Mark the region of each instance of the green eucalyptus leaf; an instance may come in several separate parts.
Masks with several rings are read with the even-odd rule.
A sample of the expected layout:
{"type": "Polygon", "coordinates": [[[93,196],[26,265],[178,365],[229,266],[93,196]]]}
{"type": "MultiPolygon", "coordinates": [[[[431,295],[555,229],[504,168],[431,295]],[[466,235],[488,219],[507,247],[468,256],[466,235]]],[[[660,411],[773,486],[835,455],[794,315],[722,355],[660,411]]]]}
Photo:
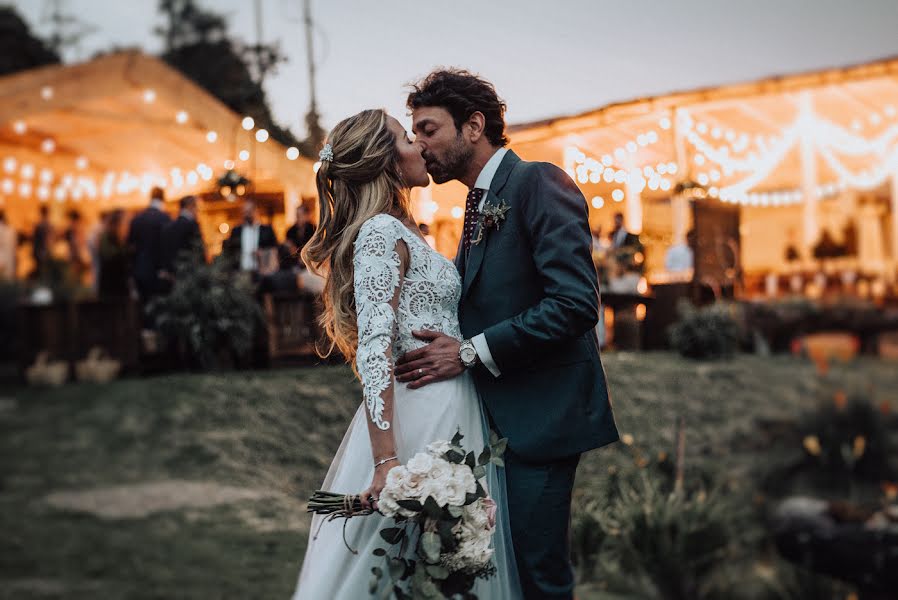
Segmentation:
{"type": "Polygon", "coordinates": [[[441,549],[441,543],[440,536],[433,532],[424,532],[421,537],[421,546],[428,562],[435,563],[439,561],[441,549]]]}
{"type": "Polygon", "coordinates": [[[379,532],[381,537],[389,544],[394,544],[398,543],[402,540],[405,535],[404,529],[398,528],[385,528],[379,532]]]}

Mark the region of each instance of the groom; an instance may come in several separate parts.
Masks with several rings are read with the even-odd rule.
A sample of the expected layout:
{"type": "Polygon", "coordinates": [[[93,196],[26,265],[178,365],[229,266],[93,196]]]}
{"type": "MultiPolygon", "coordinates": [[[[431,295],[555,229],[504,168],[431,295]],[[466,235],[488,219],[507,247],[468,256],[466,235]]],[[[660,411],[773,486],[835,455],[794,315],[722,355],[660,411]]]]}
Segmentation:
{"type": "Polygon", "coordinates": [[[464,342],[436,332],[416,332],[416,336],[431,343],[407,354],[396,364],[396,378],[413,389],[456,376],[469,368],[493,428],[509,440],[505,459],[511,530],[522,588],[527,599],[572,599],[574,577],[569,555],[570,504],[576,469],[582,452],[614,442],[618,439],[595,332],[599,308],[597,277],[591,257],[591,236],[585,199],[566,173],[551,164],[523,161],[506,147],[504,105],[490,83],[464,70],[436,70],[414,86],[406,102],[413,114],[413,129],[435,183],[457,179],[468,187],[463,233],[455,261],[464,282],[458,313],[464,342]]]}

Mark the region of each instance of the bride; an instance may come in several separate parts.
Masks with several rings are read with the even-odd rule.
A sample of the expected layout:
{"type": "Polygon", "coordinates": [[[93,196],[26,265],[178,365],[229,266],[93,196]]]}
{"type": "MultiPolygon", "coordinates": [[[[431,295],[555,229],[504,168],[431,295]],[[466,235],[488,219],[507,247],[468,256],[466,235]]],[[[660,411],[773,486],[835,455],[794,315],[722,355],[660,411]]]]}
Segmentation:
{"type": "MultiPolygon", "coordinates": [[[[321,165],[317,174],[320,214],[318,229],[301,254],[312,271],[325,276],[323,326],[331,342],[354,366],[363,388],[363,398],[326,475],[322,489],[342,493],[360,493],[363,505],[375,508],[390,469],[405,462],[435,440],[449,440],[460,429],[466,449],[480,452],[488,438],[488,427],[469,373],[415,390],[395,381],[393,371],[394,359],[427,343],[413,337],[412,330],[434,330],[461,340],[457,311],[461,288],[460,276],[453,263],[432,249],[421,235],[409,209],[409,189],[430,184],[420,146],[410,140],[401,124],[382,110],[366,110],[337,124],[321,154],[321,165]]],[[[347,521],[344,535],[343,522],[314,517],[294,600],[354,600],[368,597],[372,566],[383,566],[371,551],[385,545],[378,534],[388,519],[376,513],[347,521]]],[[[498,573],[487,580],[479,580],[473,591],[483,600],[515,599],[520,594],[508,523],[503,470],[490,465],[485,486],[498,506],[493,560],[498,573]]]]}

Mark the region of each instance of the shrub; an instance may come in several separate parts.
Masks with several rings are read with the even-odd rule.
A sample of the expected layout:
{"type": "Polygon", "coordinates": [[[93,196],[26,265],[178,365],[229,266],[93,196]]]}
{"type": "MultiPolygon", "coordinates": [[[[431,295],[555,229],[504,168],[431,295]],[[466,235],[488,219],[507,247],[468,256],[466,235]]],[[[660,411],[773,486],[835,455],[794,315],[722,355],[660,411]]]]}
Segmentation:
{"type": "Polygon", "coordinates": [[[702,360],[711,360],[731,358],[737,352],[740,337],[738,323],[734,313],[735,306],[725,303],[717,303],[703,308],[695,308],[687,300],[679,304],[680,320],[669,328],[669,334],[672,347],[684,357],[702,360]]]}
{"type": "Polygon", "coordinates": [[[242,274],[234,274],[229,268],[228,262],[220,257],[211,263],[183,261],[178,264],[175,283],[170,293],[153,301],[149,308],[161,333],[166,340],[187,351],[193,362],[206,370],[227,367],[236,359],[246,358],[252,351],[255,333],[263,324],[263,314],[254,296],[252,283],[242,274]]]}

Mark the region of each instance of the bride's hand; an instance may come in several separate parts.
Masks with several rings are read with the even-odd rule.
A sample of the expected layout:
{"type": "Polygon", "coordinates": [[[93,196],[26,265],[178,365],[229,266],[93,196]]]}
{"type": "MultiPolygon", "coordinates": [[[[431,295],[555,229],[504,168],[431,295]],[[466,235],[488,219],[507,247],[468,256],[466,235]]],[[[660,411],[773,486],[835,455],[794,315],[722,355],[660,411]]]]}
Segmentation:
{"type": "Polygon", "coordinates": [[[387,475],[391,468],[397,465],[397,461],[391,461],[375,468],[375,470],[371,485],[360,494],[360,500],[363,508],[377,510],[376,502],[385,486],[387,475]]]}

